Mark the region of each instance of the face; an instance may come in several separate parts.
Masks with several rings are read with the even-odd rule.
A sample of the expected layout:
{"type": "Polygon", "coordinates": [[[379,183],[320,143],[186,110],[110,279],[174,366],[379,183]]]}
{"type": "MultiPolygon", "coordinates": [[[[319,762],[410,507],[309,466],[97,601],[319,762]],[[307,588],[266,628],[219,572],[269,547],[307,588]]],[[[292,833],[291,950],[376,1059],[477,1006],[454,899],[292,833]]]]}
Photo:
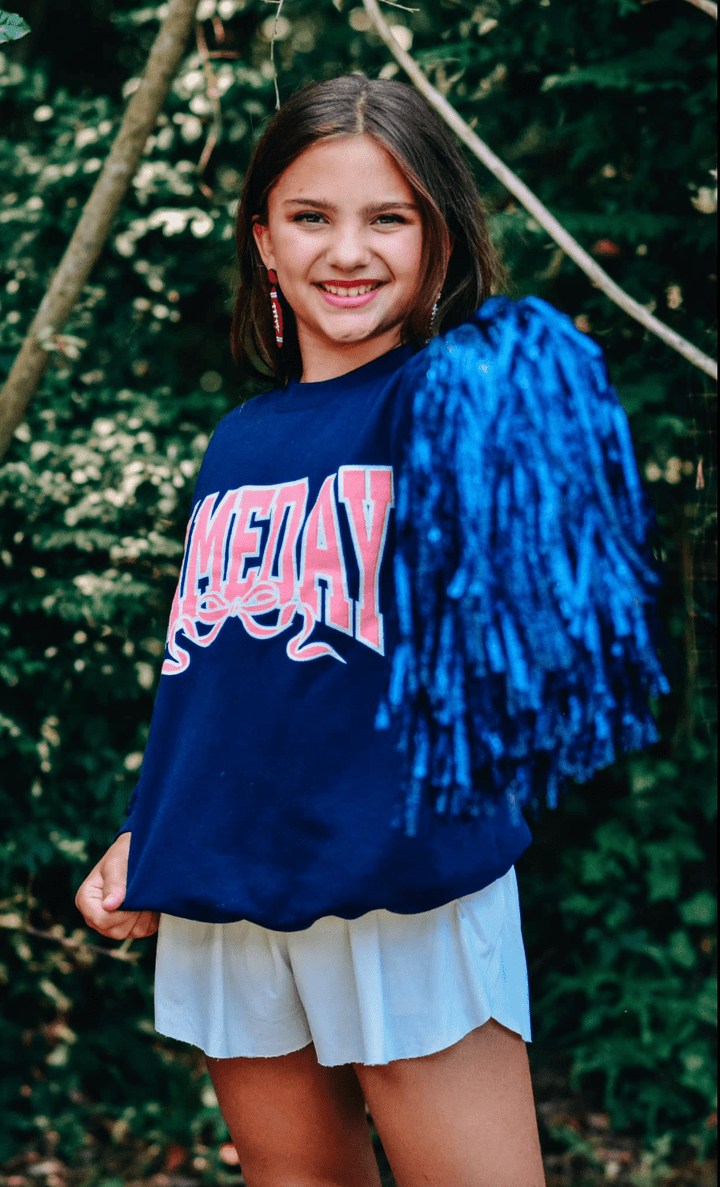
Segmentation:
{"type": "Polygon", "coordinates": [[[414,194],[389,155],[370,136],[362,135],[335,138],[313,144],[282,174],[269,196],[267,226],[256,222],[253,229],[264,265],[277,273],[279,286],[295,315],[306,383],[343,374],[399,344],[401,327],[416,298],[423,272],[421,215],[414,194]]]}

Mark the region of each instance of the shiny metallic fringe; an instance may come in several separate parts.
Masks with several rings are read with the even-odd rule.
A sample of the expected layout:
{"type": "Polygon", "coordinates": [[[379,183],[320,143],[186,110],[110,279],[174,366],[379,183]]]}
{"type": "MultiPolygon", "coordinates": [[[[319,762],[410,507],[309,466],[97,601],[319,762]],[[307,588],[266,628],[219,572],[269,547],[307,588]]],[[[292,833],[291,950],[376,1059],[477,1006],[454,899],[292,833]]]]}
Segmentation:
{"type": "Polygon", "coordinates": [[[488,300],[469,322],[434,340],[405,366],[403,384],[412,402],[412,423],[397,481],[397,545],[395,571],[399,640],[393,655],[387,694],[377,714],[377,729],[397,723],[410,774],[393,824],[412,836],[428,827],[426,806],[442,816],[493,815],[500,796],[506,796],[516,823],[524,803],[537,812],[542,797],[553,808],[568,777],[583,782],[614,761],[618,752],[643,748],[659,738],[648,699],[670,691],[656,653],[656,596],[661,580],[650,543],[656,521],[638,474],[627,418],[609,381],[601,349],[552,306],[532,296],[515,303],[502,296],[488,300]]]}

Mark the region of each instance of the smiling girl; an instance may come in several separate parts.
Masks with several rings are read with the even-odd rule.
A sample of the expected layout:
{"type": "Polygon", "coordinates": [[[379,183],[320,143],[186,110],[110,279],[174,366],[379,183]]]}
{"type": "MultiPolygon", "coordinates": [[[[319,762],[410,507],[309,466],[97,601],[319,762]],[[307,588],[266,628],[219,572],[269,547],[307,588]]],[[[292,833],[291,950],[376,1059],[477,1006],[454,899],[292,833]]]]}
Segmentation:
{"type": "MultiPolygon", "coordinates": [[[[444,125],[410,87],[354,74],[304,88],[275,115],[254,152],[238,214],[237,241],[241,281],[232,326],[233,354],[248,373],[275,383],[222,420],[208,448],[194,495],[183,566],[171,613],[165,660],[142,772],[120,835],[77,892],[86,923],[114,939],[159,934],[155,993],[157,1030],[201,1047],[249,1187],[377,1187],[380,1181],[365,1117],[369,1107],[399,1187],[540,1187],[544,1179],[525,1043],[531,1039],[527,977],[514,864],[532,840],[514,792],[527,763],[491,797],[490,767],[476,761],[485,710],[473,716],[472,695],[481,696],[476,656],[466,710],[443,710],[455,658],[478,632],[452,628],[459,603],[472,609],[473,583],[459,596],[444,548],[463,549],[476,527],[457,512],[480,482],[480,470],[461,483],[462,450],[442,441],[462,420],[470,429],[451,441],[492,440],[480,424],[500,381],[503,347],[471,344],[520,316],[530,329],[514,331],[522,361],[537,358],[539,329],[551,343],[576,332],[540,302],[489,307],[493,316],[476,314],[502,277],[473,179],[444,125]],[[427,450],[423,445],[423,392],[441,423],[427,450]],[[426,532],[423,517],[434,497],[443,508],[426,532]],[[456,418],[458,391],[479,411],[456,418]],[[416,657],[439,630],[429,666],[416,657]],[[420,577],[428,593],[407,610],[420,577]],[[440,568],[409,562],[413,548],[440,568]]],[[[543,749],[564,754],[585,729],[571,695],[543,749]]],[[[536,615],[545,631],[561,595],[557,581],[536,615]]],[[[504,607],[527,578],[515,555],[504,607]]],[[[646,744],[652,733],[640,711],[633,744],[646,744]]],[[[532,383],[505,385],[502,407],[532,383]]],[[[623,649],[606,630],[606,646],[616,658],[623,649]]],[[[504,693],[508,720],[518,699],[504,693]]],[[[625,477],[632,484],[634,462],[625,457],[625,477]]],[[[590,603],[594,576],[582,576],[590,603]]],[[[542,651],[535,668],[554,662],[542,651]]]]}

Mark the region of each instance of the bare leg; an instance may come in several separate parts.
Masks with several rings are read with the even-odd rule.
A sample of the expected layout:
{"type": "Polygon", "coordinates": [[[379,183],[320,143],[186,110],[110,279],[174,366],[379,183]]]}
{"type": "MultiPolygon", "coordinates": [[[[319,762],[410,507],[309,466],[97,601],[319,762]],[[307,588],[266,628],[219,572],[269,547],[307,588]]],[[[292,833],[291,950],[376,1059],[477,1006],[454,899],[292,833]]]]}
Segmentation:
{"type": "Polygon", "coordinates": [[[449,1048],[422,1058],[395,1061],[383,1066],[354,1065],[373,1119],[399,1187],[544,1187],[545,1181],[525,1043],[520,1036],[492,1019],[449,1048]]]}
{"type": "Polygon", "coordinates": [[[380,1187],[380,1178],[371,1140],[362,1093],[352,1066],[324,1067],[318,1064],[313,1043],[296,1052],[274,1058],[206,1059],[220,1106],[240,1158],[241,1168],[248,1187],[380,1187]]]}

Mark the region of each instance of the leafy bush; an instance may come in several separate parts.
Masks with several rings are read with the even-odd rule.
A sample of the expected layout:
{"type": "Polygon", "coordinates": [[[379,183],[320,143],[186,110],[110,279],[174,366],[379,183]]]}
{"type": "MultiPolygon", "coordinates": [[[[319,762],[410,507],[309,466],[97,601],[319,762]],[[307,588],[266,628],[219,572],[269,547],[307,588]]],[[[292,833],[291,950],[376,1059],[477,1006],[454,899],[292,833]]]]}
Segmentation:
{"type": "MultiPolygon", "coordinates": [[[[573,800],[559,829],[568,842],[554,871],[543,854],[531,858],[523,883],[528,951],[538,950],[543,968],[537,979],[533,1001],[535,1037],[541,1045],[560,1046],[571,1053],[571,1085],[590,1094],[596,1106],[607,1109],[613,1129],[657,1138],[672,1130],[675,1139],[689,1141],[704,1156],[713,1142],[712,1115],[717,1106],[713,1040],[717,1022],[715,944],[716,903],[705,867],[706,852],[700,837],[714,828],[711,750],[699,741],[684,750],[683,763],[646,754],[628,760],[629,793],[620,783],[601,788],[607,799],[587,845],[573,843],[572,835],[588,818],[573,800]],[[544,914],[532,915],[542,902],[544,914]],[[548,934],[557,937],[548,948],[548,934]]],[[[546,821],[547,838],[557,853],[557,832],[546,821]]]]}
{"type": "MultiPolygon", "coordinates": [[[[275,101],[267,48],[274,16],[260,0],[206,0],[201,12],[212,43],[211,12],[225,20],[225,50],[241,56],[214,62],[223,109],[223,133],[202,180],[195,167],[213,116],[199,52],[188,53],[96,270],[54,351],[48,373],[0,471],[1,634],[0,685],[0,915],[5,1008],[0,1027],[0,1161],[41,1140],[81,1159],[89,1136],[105,1135],[118,1145],[142,1138],[161,1146],[225,1132],[196,1060],[151,1031],[151,944],[110,956],[108,944],[84,930],[72,903],[75,888],[121,821],[145,743],[194,476],[215,423],[250,390],[238,382],[227,349],[229,296],[233,282],[231,216],[252,145],[275,101]]],[[[532,984],[536,1051],[557,1047],[568,1052],[576,1085],[610,1111],[614,1127],[709,1147],[708,1115],[717,1107],[710,1060],[715,954],[710,872],[714,738],[708,673],[712,672],[711,527],[715,498],[707,388],[702,376],[594,291],[498,184],[479,174],[518,295],[533,290],[567,311],[605,347],[658,509],[668,570],[664,609],[673,696],[657,708],[664,740],[651,752],[624,760],[542,818],[519,869],[532,984]],[[702,455],[706,486],[697,494],[693,484],[702,455]]],[[[698,10],[611,0],[590,6],[517,0],[510,11],[491,0],[480,9],[464,1],[397,15],[430,77],[627,290],[707,351],[711,301],[712,25],[698,10]]],[[[12,184],[0,200],[0,372],[9,366],[117,130],[122,109],[156,27],[157,8],[117,4],[109,16],[84,0],[77,5],[108,52],[91,62],[47,14],[45,32],[0,57],[0,169],[12,184]]],[[[397,74],[360,10],[296,0],[283,11],[277,51],[281,90],[354,68],[397,74]]]]}

